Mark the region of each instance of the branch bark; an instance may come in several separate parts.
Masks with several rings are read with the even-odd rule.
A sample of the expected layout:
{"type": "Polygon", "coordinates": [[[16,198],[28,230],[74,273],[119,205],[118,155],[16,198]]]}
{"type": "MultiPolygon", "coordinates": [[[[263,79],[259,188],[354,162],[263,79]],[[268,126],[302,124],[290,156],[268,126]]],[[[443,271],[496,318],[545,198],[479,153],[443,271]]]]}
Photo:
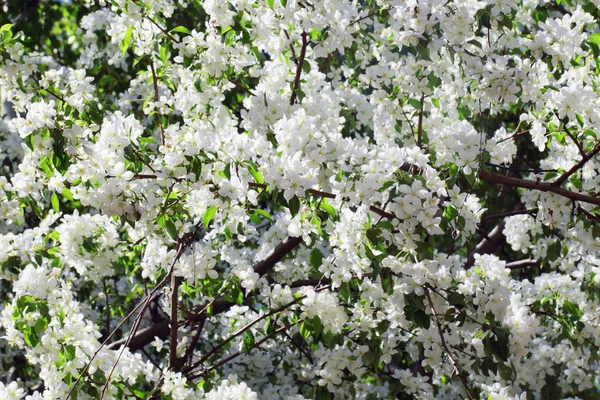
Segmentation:
{"type": "MultiPolygon", "coordinates": [[[[496,183],[505,185],[515,187],[537,190],[554,193],[570,199],[589,203],[591,204],[600,205],[600,198],[585,194],[571,191],[554,185],[553,183],[540,182],[510,177],[505,176],[480,170],[479,173],[479,178],[490,183],[496,183]]],[[[600,150],[600,145],[597,145],[599,152],[600,150]]]]}

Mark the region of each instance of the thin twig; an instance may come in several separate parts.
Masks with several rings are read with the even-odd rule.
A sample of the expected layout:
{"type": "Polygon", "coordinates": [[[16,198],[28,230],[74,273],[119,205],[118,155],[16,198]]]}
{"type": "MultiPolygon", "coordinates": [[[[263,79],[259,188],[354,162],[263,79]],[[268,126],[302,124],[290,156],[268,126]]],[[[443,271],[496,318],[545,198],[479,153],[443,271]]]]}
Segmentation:
{"type": "Polygon", "coordinates": [[[485,222],[497,219],[499,219],[507,217],[516,215],[529,214],[529,215],[533,214],[537,212],[537,208],[533,208],[535,209],[531,209],[515,210],[511,211],[487,216],[481,218],[481,222],[485,222]]]}
{"type": "Polygon", "coordinates": [[[417,144],[419,148],[422,148],[422,140],[423,120],[423,113],[425,94],[423,93],[420,100],[421,109],[420,109],[418,117],[417,136],[417,144]]]}
{"type": "Polygon", "coordinates": [[[511,269],[520,269],[528,267],[528,266],[537,265],[541,262],[537,259],[523,259],[525,260],[521,260],[512,262],[506,264],[505,267],[511,269]]]}
{"type": "Polygon", "coordinates": [[[468,384],[468,382],[460,365],[456,361],[452,353],[448,347],[446,343],[441,324],[439,320],[438,315],[435,309],[428,289],[425,287],[425,293],[427,297],[429,305],[433,313],[441,343],[442,346],[446,352],[452,364],[457,372],[463,386],[468,395],[471,400],[475,400],[475,396],[468,384]]]}

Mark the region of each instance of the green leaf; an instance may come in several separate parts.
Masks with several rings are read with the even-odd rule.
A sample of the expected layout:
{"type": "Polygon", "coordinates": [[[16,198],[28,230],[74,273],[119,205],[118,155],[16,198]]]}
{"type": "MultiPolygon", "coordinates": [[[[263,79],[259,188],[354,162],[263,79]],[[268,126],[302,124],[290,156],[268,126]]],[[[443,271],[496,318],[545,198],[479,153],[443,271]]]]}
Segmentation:
{"type": "Polygon", "coordinates": [[[37,319],[34,326],[34,329],[37,334],[41,334],[45,331],[48,326],[48,321],[46,318],[42,317],[41,317],[37,319]]]}
{"type": "Polygon", "coordinates": [[[257,183],[264,184],[264,179],[262,175],[258,169],[253,165],[249,165],[248,169],[250,173],[257,183]]]}
{"type": "Polygon", "coordinates": [[[260,215],[267,219],[271,222],[273,222],[273,219],[270,213],[262,209],[256,209],[255,212],[260,215]]]}
{"type": "Polygon", "coordinates": [[[300,326],[299,330],[300,334],[305,338],[303,339],[308,339],[308,337],[310,337],[312,327],[310,325],[307,321],[304,321],[300,326]]]}
{"type": "Polygon", "coordinates": [[[72,201],[73,201],[73,199],[71,191],[67,188],[66,187],[63,191],[63,195],[67,200],[72,201]]]}
{"type": "Polygon", "coordinates": [[[329,214],[331,218],[335,218],[336,214],[336,212],[334,208],[331,204],[329,204],[324,201],[322,201],[319,207],[329,214]]]}
{"type": "Polygon", "coordinates": [[[33,327],[26,327],[23,333],[24,333],[25,341],[28,345],[32,347],[36,347],[40,342],[40,341],[33,327]]]}
{"type": "Polygon", "coordinates": [[[323,326],[321,321],[319,317],[317,316],[312,319],[313,333],[315,338],[318,338],[320,334],[321,334],[323,330],[323,326]]]}
{"type": "Polygon", "coordinates": [[[350,290],[350,286],[348,282],[344,282],[340,287],[339,292],[340,298],[346,302],[347,304],[349,301],[351,293],[350,290]]]}
{"type": "Polygon", "coordinates": [[[308,60],[304,60],[303,62],[302,69],[305,74],[308,74],[310,72],[311,68],[311,66],[308,60]]]}
{"type": "Polygon", "coordinates": [[[425,329],[429,329],[430,325],[430,316],[427,314],[422,310],[416,310],[414,314],[414,320],[417,325],[425,329]]]}
{"type": "Polygon", "coordinates": [[[190,30],[183,26],[177,26],[170,31],[172,32],[176,32],[188,34],[191,34],[190,30]]]}
{"type": "Polygon", "coordinates": [[[54,191],[51,196],[51,202],[53,210],[57,213],[60,211],[59,205],[59,201],[58,197],[54,191]]]}
{"type": "Polygon", "coordinates": [[[170,219],[166,219],[164,222],[164,227],[166,231],[173,240],[176,240],[178,237],[178,233],[177,229],[175,225],[170,219]]]}
{"type": "Polygon", "coordinates": [[[207,229],[211,221],[214,217],[216,213],[217,209],[217,207],[215,206],[210,206],[212,207],[208,208],[204,215],[203,220],[203,224],[207,229]]]}
{"type": "Polygon", "coordinates": [[[123,55],[124,57],[126,52],[129,47],[131,41],[133,30],[133,25],[131,25],[127,30],[124,38],[121,42],[119,46],[122,53],[122,57],[123,55]]]}
{"type": "Polygon", "coordinates": [[[600,239],[600,226],[596,225],[592,228],[592,234],[595,239],[598,240],[600,239]]]}
{"type": "Polygon", "coordinates": [[[300,207],[300,202],[297,196],[295,196],[289,200],[289,208],[292,215],[293,216],[297,215],[299,211],[300,207]]]}
{"type": "Polygon", "coordinates": [[[600,45],[600,33],[594,33],[588,37],[588,41],[597,45],[600,45]]]}
{"type": "Polygon", "coordinates": [[[314,395],[315,400],[329,400],[333,399],[333,395],[325,388],[327,387],[318,386],[315,391],[315,397],[314,395]]]}
{"type": "Polygon", "coordinates": [[[361,359],[364,365],[368,366],[373,365],[377,361],[378,357],[377,353],[372,351],[368,351],[362,355],[361,359]]]}
{"type": "Polygon", "coordinates": [[[252,349],[254,345],[255,341],[255,340],[254,336],[250,330],[249,330],[245,332],[244,343],[244,350],[249,353],[252,349]]]}
{"type": "Polygon", "coordinates": [[[561,246],[559,242],[554,242],[548,247],[547,254],[547,258],[549,261],[553,261],[557,260],[560,255],[561,250],[561,246]]]}
{"type": "Polygon", "coordinates": [[[454,205],[450,205],[445,209],[444,213],[444,217],[451,221],[455,219],[455,218],[459,216],[459,212],[458,211],[454,205]]]}
{"type": "Polygon", "coordinates": [[[267,0],[268,7],[273,11],[274,11],[274,0],[267,0]]]}
{"type": "Polygon", "coordinates": [[[74,359],[76,354],[76,350],[75,346],[71,345],[67,345],[65,348],[65,355],[68,361],[70,361],[74,359]]]}
{"type": "Polygon", "coordinates": [[[11,29],[13,25],[14,24],[4,24],[4,26],[3,24],[1,28],[0,26],[0,33],[2,33],[11,29]]]}
{"type": "Polygon", "coordinates": [[[312,268],[317,269],[322,265],[322,263],[324,256],[322,252],[317,248],[314,248],[311,252],[309,256],[309,263],[312,268]]]}

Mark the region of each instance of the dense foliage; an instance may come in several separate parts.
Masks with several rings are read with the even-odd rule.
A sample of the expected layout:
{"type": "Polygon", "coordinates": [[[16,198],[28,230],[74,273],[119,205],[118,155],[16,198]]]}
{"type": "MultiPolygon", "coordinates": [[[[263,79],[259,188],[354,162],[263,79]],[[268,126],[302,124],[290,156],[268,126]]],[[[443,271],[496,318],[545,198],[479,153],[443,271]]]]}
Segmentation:
{"type": "Polygon", "coordinates": [[[599,399],[600,280],[600,13],[592,0],[88,0],[82,1],[0,0],[0,89],[15,109],[0,121],[0,362],[2,399],[398,399],[599,399]]]}

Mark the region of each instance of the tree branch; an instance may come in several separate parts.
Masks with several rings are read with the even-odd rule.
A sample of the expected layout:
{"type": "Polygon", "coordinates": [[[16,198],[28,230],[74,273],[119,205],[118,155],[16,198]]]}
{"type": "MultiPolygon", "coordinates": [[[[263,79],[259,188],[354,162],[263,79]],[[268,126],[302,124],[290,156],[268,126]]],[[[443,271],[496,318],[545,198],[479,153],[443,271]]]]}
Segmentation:
{"type": "Polygon", "coordinates": [[[580,169],[592,158],[600,151],[600,141],[594,147],[590,153],[586,155],[584,152],[583,158],[570,169],[558,178],[552,185],[558,187],[562,185],[568,178],[580,169]]]}
{"type": "Polygon", "coordinates": [[[307,46],[308,46],[307,33],[303,32],[301,35],[302,41],[302,46],[299,61],[298,59],[295,78],[291,96],[290,99],[290,105],[296,104],[297,96],[297,92],[299,88],[302,71],[303,63],[305,58],[307,46]]]}
{"type": "MultiPolygon", "coordinates": [[[[600,205],[600,198],[580,193],[567,190],[550,183],[540,182],[516,178],[504,176],[480,170],[479,173],[479,178],[490,183],[497,183],[509,186],[537,190],[554,193],[570,199],[589,203],[591,204],[600,205]]],[[[600,146],[597,145],[598,149],[600,152],[600,146]]]]}

